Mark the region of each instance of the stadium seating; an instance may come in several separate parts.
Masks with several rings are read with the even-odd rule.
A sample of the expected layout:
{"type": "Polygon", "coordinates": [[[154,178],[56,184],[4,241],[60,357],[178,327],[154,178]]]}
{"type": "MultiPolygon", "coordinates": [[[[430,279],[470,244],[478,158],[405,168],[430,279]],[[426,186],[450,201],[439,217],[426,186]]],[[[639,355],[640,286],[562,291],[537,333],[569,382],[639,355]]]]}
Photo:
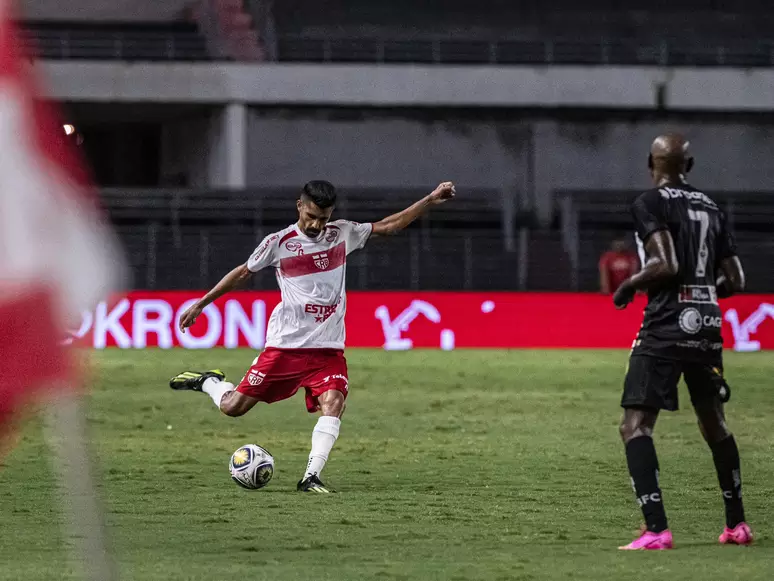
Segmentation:
{"type": "MultiPolygon", "coordinates": [[[[637,192],[604,191],[556,192],[561,227],[549,229],[532,228],[529,216],[515,215],[511,224],[515,240],[508,243],[499,196],[493,191],[470,189],[465,199],[458,199],[442,212],[432,213],[402,235],[386,243],[376,241],[354,257],[350,266],[352,289],[388,289],[573,290],[593,291],[598,289],[597,261],[613,239],[625,236],[634,246],[629,205],[637,192]]],[[[267,234],[285,227],[294,215],[291,202],[297,192],[291,189],[253,190],[243,192],[166,190],[133,191],[105,189],[102,198],[125,244],[138,288],[184,288],[197,284],[204,287],[214,284],[222,272],[224,262],[237,264],[267,234]]],[[[769,193],[720,193],[713,196],[728,213],[739,242],[739,251],[748,272],[752,292],[774,289],[774,244],[768,232],[774,220],[774,199],[769,193]]],[[[415,200],[423,192],[410,188],[391,191],[364,188],[341,190],[337,214],[360,222],[400,210],[415,200]]],[[[273,278],[261,275],[254,282],[254,288],[272,288],[273,278]]]]}
{"type": "MultiPolygon", "coordinates": [[[[285,227],[294,217],[293,201],[298,192],[292,189],[254,190],[239,192],[214,191],[105,189],[102,193],[103,202],[124,243],[138,288],[185,288],[195,283],[189,277],[201,278],[201,286],[209,286],[221,275],[224,262],[240,263],[264,235],[285,227]],[[217,247],[217,258],[210,250],[217,247]]],[[[498,192],[471,189],[465,199],[459,199],[445,211],[429,215],[407,233],[385,245],[378,243],[369,246],[368,251],[355,257],[350,267],[353,289],[377,288],[392,289],[411,288],[474,289],[505,289],[518,287],[518,253],[505,250],[502,215],[498,192]]],[[[337,206],[339,215],[358,221],[368,221],[403,209],[427,192],[417,189],[380,190],[364,188],[355,190],[341,189],[337,206]]],[[[272,288],[273,278],[261,276],[254,281],[255,288],[272,288]]]]}
{"type": "Polygon", "coordinates": [[[687,66],[774,66],[774,19],[765,3],[754,0],[739,3],[717,2],[697,2],[685,4],[636,2],[623,4],[598,0],[586,3],[581,10],[576,2],[555,2],[546,7],[536,1],[520,2],[454,0],[448,1],[430,0],[417,4],[406,0],[384,3],[362,0],[341,0],[323,5],[304,1],[276,3],[275,14],[279,34],[277,51],[280,60],[296,61],[544,64],[629,64],[687,66]],[[405,14],[411,14],[410,26],[406,25],[405,14]]]}
{"type": "Polygon", "coordinates": [[[78,0],[63,10],[55,0],[29,2],[25,11],[32,36],[37,38],[44,58],[82,58],[140,60],[198,60],[208,58],[204,41],[192,26],[178,23],[182,17],[208,12],[208,17],[197,22],[214,24],[207,34],[221,37],[223,57],[250,60],[277,59],[282,61],[341,62],[547,64],[709,66],[774,66],[774,15],[763,0],[699,2],[631,2],[624,4],[603,0],[579,3],[564,0],[546,5],[535,0],[508,2],[504,0],[397,0],[387,3],[370,0],[333,0],[323,3],[300,0],[273,3],[273,17],[255,7],[257,3],[243,0],[178,0],[100,3],[95,0],[78,0]],[[266,18],[273,20],[267,29],[266,18]]]}

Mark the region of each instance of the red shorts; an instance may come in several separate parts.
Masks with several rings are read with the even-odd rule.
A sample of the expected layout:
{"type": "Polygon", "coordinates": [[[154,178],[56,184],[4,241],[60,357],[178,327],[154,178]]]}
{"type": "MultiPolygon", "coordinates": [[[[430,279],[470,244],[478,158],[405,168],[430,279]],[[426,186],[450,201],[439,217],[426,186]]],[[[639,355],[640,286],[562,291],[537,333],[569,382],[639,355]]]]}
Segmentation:
{"type": "Polygon", "coordinates": [[[265,349],[255,361],[237,387],[237,391],[263,402],[272,403],[286,399],[294,395],[302,386],[306,390],[306,405],[309,412],[314,414],[319,408],[319,396],[330,390],[340,391],[346,398],[348,391],[348,376],[346,360],[342,351],[334,349],[281,349],[269,347],[265,349]]]}

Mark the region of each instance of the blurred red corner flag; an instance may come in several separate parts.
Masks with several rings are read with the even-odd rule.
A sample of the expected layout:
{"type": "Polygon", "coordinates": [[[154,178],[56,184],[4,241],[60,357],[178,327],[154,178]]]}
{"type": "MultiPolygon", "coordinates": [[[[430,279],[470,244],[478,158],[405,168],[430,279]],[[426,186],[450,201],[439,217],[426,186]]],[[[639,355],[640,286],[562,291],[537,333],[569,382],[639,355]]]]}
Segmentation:
{"type": "Polygon", "coordinates": [[[91,196],[83,166],[79,162],[51,105],[35,99],[43,96],[33,80],[31,63],[22,53],[18,31],[12,20],[9,0],[0,0],[0,367],[4,376],[0,386],[0,437],[6,430],[15,412],[41,390],[72,385],[76,379],[70,353],[61,343],[66,329],[79,321],[80,313],[105,298],[117,282],[122,263],[112,234],[103,221],[95,198],[91,196]]]}

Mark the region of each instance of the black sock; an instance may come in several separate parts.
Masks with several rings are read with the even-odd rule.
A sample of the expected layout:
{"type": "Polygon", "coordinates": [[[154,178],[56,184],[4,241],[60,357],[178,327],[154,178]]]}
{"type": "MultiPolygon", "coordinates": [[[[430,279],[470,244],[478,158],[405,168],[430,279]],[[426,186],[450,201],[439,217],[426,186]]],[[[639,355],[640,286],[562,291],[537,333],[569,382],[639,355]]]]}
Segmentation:
{"type": "Polygon", "coordinates": [[[740,457],[734,437],[731,435],[723,440],[710,444],[725,505],[726,515],[726,523],[729,528],[733,528],[745,520],[742,498],[741,484],[740,457]]]}
{"type": "Polygon", "coordinates": [[[660,532],[668,528],[661,492],[658,481],[659,475],[659,467],[654,444],[652,438],[648,436],[640,436],[629,441],[626,445],[626,454],[628,466],[638,503],[642,510],[648,530],[652,532],[660,532]]]}

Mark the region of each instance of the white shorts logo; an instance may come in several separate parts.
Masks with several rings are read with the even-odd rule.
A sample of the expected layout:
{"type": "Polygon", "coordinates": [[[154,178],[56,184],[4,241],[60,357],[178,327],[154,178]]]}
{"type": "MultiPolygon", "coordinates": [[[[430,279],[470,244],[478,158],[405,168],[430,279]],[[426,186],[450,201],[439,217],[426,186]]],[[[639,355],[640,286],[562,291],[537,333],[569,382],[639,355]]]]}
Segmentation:
{"type": "Polygon", "coordinates": [[[698,333],[702,327],[702,317],[698,310],[694,308],[688,308],[683,310],[679,317],[679,325],[683,332],[693,335],[698,333]]]}
{"type": "Polygon", "coordinates": [[[348,391],[348,379],[345,375],[341,374],[335,374],[333,375],[327,376],[323,378],[322,383],[324,385],[331,381],[336,379],[344,381],[344,389],[348,391]]]}
{"type": "Polygon", "coordinates": [[[254,386],[260,385],[263,382],[266,375],[265,373],[251,371],[248,375],[247,379],[248,383],[254,386]]]}

